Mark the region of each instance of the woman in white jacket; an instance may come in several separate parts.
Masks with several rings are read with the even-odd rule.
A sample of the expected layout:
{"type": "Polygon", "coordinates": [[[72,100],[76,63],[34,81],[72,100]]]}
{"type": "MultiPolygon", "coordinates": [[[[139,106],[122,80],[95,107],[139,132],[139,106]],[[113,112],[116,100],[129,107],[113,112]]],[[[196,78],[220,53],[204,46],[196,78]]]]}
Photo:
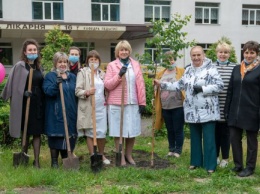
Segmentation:
{"type": "Polygon", "coordinates": [[[215,171],[217,163],[215,140],[215,122],[220,119],[220,114],[218,100],[218,94],[223,88],[223,82],[216,68],[212,63],[211,60],[206,58],[203,49],[199,45],[192,48],[190,53],[192,62],[190,66],[187,67],[183,76],[178,82],[172,83],[166,82],[162,83],[158,80],[154,80],[154,85],[160,85],[163,90],[184,90],[186,95],[184,102],[184,111],[185,121],[190,124],[191,147],[191,156],[190,169],[192,170],[198,167],[204,167],[209,173],[213,173],[215,171]],[[202,138],[203,140],[203,147],[202,144],[202,138]]]}

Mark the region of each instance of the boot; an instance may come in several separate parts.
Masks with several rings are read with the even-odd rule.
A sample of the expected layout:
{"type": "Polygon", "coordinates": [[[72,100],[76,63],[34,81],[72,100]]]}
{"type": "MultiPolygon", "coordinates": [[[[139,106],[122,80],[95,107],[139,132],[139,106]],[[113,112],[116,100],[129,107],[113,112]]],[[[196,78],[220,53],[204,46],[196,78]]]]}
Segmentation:
{"type": "Polygon", "coordinates": [[[58,158],[51,158],[51,167],[54,168],[59,168],[58,162],[58,158]]]}
{"type": "Polygon", "coordinates": [[[54,168],[58,168],[59,167],[58,163],[59,151],[56,149],[50,149],[51,155],[51,167],[54,168]]]}

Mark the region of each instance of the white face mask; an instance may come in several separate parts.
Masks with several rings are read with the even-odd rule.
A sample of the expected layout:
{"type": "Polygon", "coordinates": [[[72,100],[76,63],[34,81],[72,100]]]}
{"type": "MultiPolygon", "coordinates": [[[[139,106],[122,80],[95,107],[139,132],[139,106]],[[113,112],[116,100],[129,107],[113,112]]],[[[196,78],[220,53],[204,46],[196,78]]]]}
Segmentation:
{"type": "Polygon", "coordinates": [[[95,62],[97,63],[93,62],[89,64],[90,68],[91,68],[93,64],[94,66],[95,71],[99,66],[99,63],[95,62]]]}

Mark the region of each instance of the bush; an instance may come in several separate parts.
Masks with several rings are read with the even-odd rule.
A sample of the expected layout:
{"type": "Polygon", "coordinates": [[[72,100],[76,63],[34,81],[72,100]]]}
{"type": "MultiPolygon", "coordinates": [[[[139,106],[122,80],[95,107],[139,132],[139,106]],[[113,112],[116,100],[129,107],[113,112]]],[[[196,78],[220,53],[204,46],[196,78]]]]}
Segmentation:
{"type": "Polygon", "coordinates": [[[148,77],[148,76],[144,74],[143,76],[144,76],[145,85],[146,89],[146,110],[145,115],[150,116],[151,116],[153,111],[152,100],[154,98],[154,94],[153,83],[152,84],[153,79],[148,77]]]}

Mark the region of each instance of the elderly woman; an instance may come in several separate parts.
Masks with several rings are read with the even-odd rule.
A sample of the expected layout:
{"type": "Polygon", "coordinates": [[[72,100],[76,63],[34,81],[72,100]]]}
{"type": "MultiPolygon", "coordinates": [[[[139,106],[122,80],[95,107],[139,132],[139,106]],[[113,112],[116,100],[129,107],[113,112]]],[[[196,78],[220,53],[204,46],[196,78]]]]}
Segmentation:
{"type": "Polygon", "coordinates": [[[95,98],[96,127],[97,141],[98,152],[102,155],[103,159],[103,163],[106,165],[110,164],[110,161],[105,157],[104,152],[105,145],[106,141],[107,123],[107,110],[105,100],[105,95],[104,82],[103,82],[105,74],[99,67],[101,63],[101,59],[99,53],[93,50],[88,53],[86,60],[87,67],[85,67],[79,71],[77,78],[76,88],[75,95],[79,98],[78,111],[77,127],[79,136],[85,136],[86,138],[88,148],[90,155],[94,154],[93,145],[93,136],[92,115],[91,113],[92,109],[91,98],[95,98]],[[94,65],[94,79],[95,87],[91,87],[91,69],[90,65],[94,65]]]}
{"type": "Polygon", "coordinates": [[[72,73],[68,72],[68,57],[65,53],[61,52],[54,53],[53,62],[53,70],[46,74],[43,86],[44,93],[46,94],[45,127],[45,133],[48,137],[48,144],[50,149],[51,155],[51,167],[58,168],[58,158],[60,152],[62,158],[67,158],[67,149],[65,132],[64,125],[64,121],[63,117],[60,92],[59,88],[59,84],[62,83],[66,112],[68,128],[71,150],[74,150],[77,137],[76,123],[77,119],[77,106],[75,93],[76,81],[76,76],[72,73]],[[57,75],[57,72],[60,72],[60,76],[57,75]]]}
{"type": "Polygon", "coordinates": [[[238,173],[238,176],[243,177],[249,176],[253,174],[256,166],[258,143],[257,134],[258,136],[260,118],[259,120],[260,104],[260,71],[259,62],[257,59],[259,52],[259,43],[254,41],[248,41],[243,48],[243,53],[244,59],[241,64],[234,67],[229,85],[228,93],[227,98],[225,110],[226,116],[228,119],[228,124],[230,131],[230,138],[232,149],[233,159],[235,166],[232,170],[238,173]],[[242,134],[245,129],[247,140],[247,149],[246,168],[244,169],[243,161],[242,134]]]}
{"type": "Polygon", "coordinates": [[[123,167],[127,162],[132,165],[135,165],[135,161],[132,157],[132,152],[135,141],[135,137],[141,135],[141,115],[144,111],[146,103],[145,88],[144,80],[142,75],[142,71],[139,63],[129,56],[132,54],[132,49],[128,41],[124,40],[118,43],[115,49],[115,54],[116,60],[108,64],[104,83],[106,88],[108,91],[108,99],[107,97],[108,109],[109,135],[115,137],[116,150],[119,150],[120,124],[121,99],[122,87],[122,80],[126,78],[126,85],[124,93],[125,93],[124,102],[123,138],[125,138],[125,151],[122,155],[121,164],[123,167]]]}
{"type": "Polygon", "coordinates": [[[218,100],[218,94],[223,88],[223,82],[216,68],[209,59],[205,58],[204,50],[200,46],[196,46],[191,49],[190,55],[192,62],[185,70],[184,74],[180,80],[174,83],[168,82],[162,82],[158,80],[154,80],[155,85],[160,85],[162,90],[184,90],[186,97],[184,101],[184,111],[185,121],[190,125],[191,147],[191,156],[190,169],[192,170],[198,167],[204,167],[208,173],[212,173],[215,171],[217,163],[216,156],[215,133],[215,122],[220,119],[220,114],[218,100]],[[203,146],[201,145],[203,140],[203,146]]]}

